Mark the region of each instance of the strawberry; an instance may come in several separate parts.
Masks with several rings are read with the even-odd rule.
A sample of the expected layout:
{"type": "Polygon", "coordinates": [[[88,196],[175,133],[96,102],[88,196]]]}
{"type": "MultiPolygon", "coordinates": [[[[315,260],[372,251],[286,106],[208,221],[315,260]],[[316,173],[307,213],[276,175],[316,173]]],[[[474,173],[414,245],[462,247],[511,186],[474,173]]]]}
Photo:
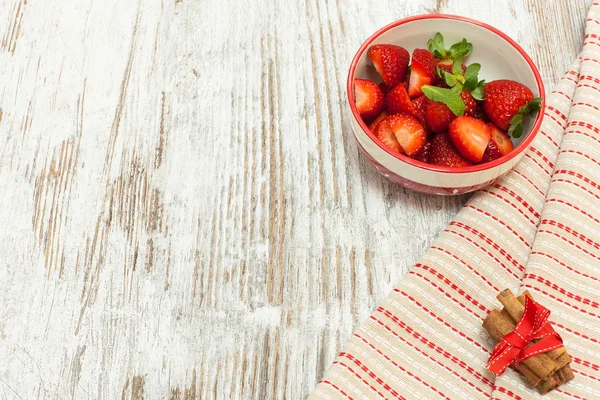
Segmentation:
{"type": "Polygon", "coordinates": [[[391,91],[392,87],[391,87],[384,82],[382,82],[378,85],[382,92],[384,96],[388,94],[391,91]]]}
{"type": "Polygon", "coordinates": [[[375,118],[369,125],[369,129],[374,133],[376,129],[378,124],[382,121],[389,116],[384,110],[380,115],[375,118]]]}
{"type": "Polygon", "coordinates": [[[386,110],[389,115],[400,113],[407,113],[412,115],[416,114],[414,108],[404,86],[402,84],[398,84],[390,91],[386,97],[386,110]]]}
{"type": "MultiPolygon", "coordinates": [[[[429,101],[427,106],[425,120],[430,131],[438,133],[442,133],[446,132],[451,121],[455,119],[456,115],[452,112],[448,106],[442,102],[433,101],[429,101]]],[[[461,92],[460,97],[466,107],[463,115],[471,116],[475,111],[477,104],[469,92],[465,91],[461,92]]]]}
{"type": "Polygon", "coordinates": [[[458,152],[447,134],[436,134],[431,141],[431,148],[428,160],[429,163],[434,165],[450,167],[464,167],[472,165],[472,163],[461,156],[458,152]]]}
{"type": "Polygon", "coordinates": [[[389,148],[394,151],[399,153],[404,154],[404,153],[397,139],[395,134],[386,118],[377,125],[374,132],[375,136],[380,140],[389,148]]]}
{"type": "Polygon", "coordinates": [[[425,119],[428,129],[432,132],[439,133],[443,133],[447,131],[449,125],[457,116],[449,109],[447,105],[441,102],[433,101],[429,100],[427,104],[425,119]]]}
{"type": "Polygon", "coordinates": [[[481,164],[489,162],[499,158],[503,156],[499,149],[495,146],[493,142],[490,141],[479,164],[481,164]]]}
{"type": "Polygon", "coordinates": [[[360,115],[364,120],[368,120],[374,118],[382,112],[384,107],[384,98],[383,94],[378,86],[370,80],[362,79],[354,79],[354,96],[357,109],[360,115]]]}
{"type": "Polygon", "coordinates": [[[422,86],[433,84],[437,78],[437,74],[436,69],[437,61],[430,51],[425,49],[415,49],[413,52],[408,94],[412,98],[416,97],[422,94],[422,86]]]}
{"type": "Polygon", "coordinates": [[[408,93],[410,79],[410,75],[407,75],[404,79],[402,83],[403,85],[407,91],[408,93]]]}
{"type": "Polygon", "coordinates": [[[463,157],[473,162],[480,162],[490,140],[491,132],[491,128],[484,122],[475,118],[467,116],[456,117],[450,124],[449,129],[449,136],[457,149],[463,157]]]}
{"type": "Polygon", "coordinates": [[[412,100],[412,105],[415,112],[414,114],[425,127],[426,124],[426,112],[428,100],[426,96],[422,95],[412,100]]]}
{"type": "Polygon", "coordinates": [[[431,143],[429,140],[415,157],[416,161],[417,160],[428,164],[431,151],[431,143]]]}
{"type": "Polygon", "coordinates": [[[484,91],[483,109],[491,121],[500,128],[506,130],[515,137],[520,137],[522,133],[522,125],[523,119],[528,115],[541,109],[541,99],[535,99],[531,90],[521,83],[511,80],[497,80],[485,84],[484,91]]]}
{"type": "Polygon", "coordinates": [[[463,101],[465,104],[466,108],[464,114],[464,115],[469,116],[474,116],[475,113],[477,108],[477,103],[470,92],[463,90],[460,96],[463,101]]]}
{"type": "Polygon", "coordinates": [[[376,69],[388,86],[392,88],[403,81],[407,72],[410,56],[407,50],[399,46],[387,44],[381,44],[370,47],[367,54],[373,63],[376,69]]]}
{"type": "Polygon", "coordinates": [[[411,115],[405,114],[395,114],[388,117],[385,121],[389,124],[405,154],[410,157],[416,156],[422,149],[425,145],[427,140],[427,135],[425,130],[419,121],[411,115]]]}

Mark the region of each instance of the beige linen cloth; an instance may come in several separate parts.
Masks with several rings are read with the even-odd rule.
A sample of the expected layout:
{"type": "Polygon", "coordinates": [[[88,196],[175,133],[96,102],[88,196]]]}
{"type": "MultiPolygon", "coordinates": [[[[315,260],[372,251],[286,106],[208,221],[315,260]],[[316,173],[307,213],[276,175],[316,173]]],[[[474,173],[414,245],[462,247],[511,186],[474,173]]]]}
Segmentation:
{"type": "Polygon", "coordinates": [[[496,184],[475,194],[420,260],[376,310],[356,331],[317,386],[310,399],[369,399],[384,398],[407,399],[600,399],[600,4],[595,1],[588,14],[584,47],[579,58],[547,99],[542,129],[517,167],[496,184]],[[572,357],[573,380],[542,397],[511,368],[497,378],[484,368],[494,344],[480,326],[489,309],[500,307],[494,296],[505,287],[519,293],[528,289],[537,300],[552,311],[550,319],[572,357]]]}

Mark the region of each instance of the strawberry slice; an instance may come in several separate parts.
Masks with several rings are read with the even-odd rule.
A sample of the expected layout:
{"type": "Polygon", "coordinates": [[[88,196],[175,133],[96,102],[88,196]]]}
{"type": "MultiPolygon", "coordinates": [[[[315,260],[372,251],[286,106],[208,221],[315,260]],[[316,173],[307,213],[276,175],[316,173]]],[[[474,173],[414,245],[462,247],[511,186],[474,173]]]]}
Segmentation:
{"type": "Polygon", "coordinates": [[[406,75],[408,67],[410,56],[407,50],[402,47],[388,44],[381,44],[370,47],[367,54],[373,63],[378,72],[389,87],[393,87],[402,82],[406,75]]]}
{"type": "Polygon", "coordinates": [[[374,133],[377,138],[383,142],[385,146],[396,152],[403,154],[404,153],[389,122],[388,117],[379,123],[376,127],[374,133]]]}
{"type": "Polygon", "coordinates": [[[374,118],[382,112],[384,108],[384,97],[379,87],[372,81],[364,79],[354,79],[354,91],[355,103],[358,111],[363,120],[368,120],[374,118]]]}
{"type": "Polygon", "coordinates": [[[384,110],[383,112],[369,124],[369,129],[374,133],[379,123],[389,116],[384,110]]]}
{"type": "Polygon", "coordinates": [[[411,98],[417,97],[422,94],[421,86],[433,84],[437,78],[437,74],[436,69],[437,61],[430,51],[425,49],[415,49],[413,52],[411,70],[408,93],[411,98]]]}
{"type": "Polygon", "coordinates": [[[494,125],[495,124],[488,124],[491,130],[490,142],[494,144],[496,148],[500,151],[503,156],[511,152],[515,148],[511,140],[509,135],[504,131],[494,125]]]}
{"type": "Polygon", "coordinates": [[[415,113],[414,114],[421,123],[426,127],[426,112],[428,100],[426,96],[422,95],[412,100],[412,105],[414,109],[415,113]]]}
{"type": "Polygon", "coordinates": [[[464,167],[472,165],[472,163],[461,156],[459,152],[456,149],[448,135],[449,134],[436,134],[431,141],[431,148],[428,160],[429,163],[434,165],[450,167],[464,167]]]}
{"type": "Polygon", "coordinates": [[[490,141],[486,149],[482,158],[481,163],[489,162],[506,155],[510,153],[514,148],[514,146],[507,133],[502,130],[491,123],[487,125],[491,128],[491,134],[490,141]]]}
{"type": "Polygon", "coordinates": [[[389,124],[405,154],[410,157],[416,156],[422,149],[425,145],[427,140],[427,135],[425,130],[419,121],[413,116],[406,114],[397,114],[389,116],[385,121],[389,124]]]}
{"type": "Polygon", "coordinates": [[[478,162],[482,160],[485,151],[490,141],[491,131],[490,127],[484,122],[473,117],[466,116],[456,117],[450,124],[449,129],[449,136],[457,149],[463,157],[473,162],[478,162]]]}
{"type": "Polygon", "coordinates": [[[385,99],[386,103],[386,112],[390,115],[401,113],[407,113],[412,115],[416,114],[410,98],[407,93],[405,88],[402,84],[398,84],[389,92],[385,99]]]}

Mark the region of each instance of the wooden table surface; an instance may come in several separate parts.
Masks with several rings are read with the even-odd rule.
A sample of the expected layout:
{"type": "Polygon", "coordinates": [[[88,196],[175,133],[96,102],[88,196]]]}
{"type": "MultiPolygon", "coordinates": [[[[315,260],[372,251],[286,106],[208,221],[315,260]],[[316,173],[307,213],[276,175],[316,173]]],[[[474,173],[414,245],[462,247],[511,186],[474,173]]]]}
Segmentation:
{"type": "Polygon", "coordinates": [[[350,130],[344,83],[351,56],[368,35],[393,20],[415,14],[437,12],[460,14],[490,23],[519,41],[539,65],[548,90],[576,56],[582,44],[585,15],[591,0],[524,0],[504,1],[433,0],[242,1],[0,0],[0,399],[184,399],[199,398],[298,399],[309,393],[358,323],[365,319],[467,199],[432,197],[407,191],[383,179],[359,154],[350,130]]]}

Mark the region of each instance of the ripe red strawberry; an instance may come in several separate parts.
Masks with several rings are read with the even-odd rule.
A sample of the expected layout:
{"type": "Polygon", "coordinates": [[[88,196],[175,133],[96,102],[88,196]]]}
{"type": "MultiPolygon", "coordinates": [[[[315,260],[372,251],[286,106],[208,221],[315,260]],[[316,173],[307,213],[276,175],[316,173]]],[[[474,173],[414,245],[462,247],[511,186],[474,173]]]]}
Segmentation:
{"type": "MultiPolygon", "coordinates": [[[[441,102],[429,101],[426,112],[426,118],[427,125],[432,132],[443,133],[447,131],[450,123],[456,118],[456,116],[447,105],[441,102]]],[[[466,91],[462,91],[460,95],[461,98],[466,107],[463,115],[472,116],[476,109],[477,104],[470,93],[466,91]]]]}
{"type": "Polygon", "coordinates": [[[370,47],[368,51],[368,56],[371,60],[384,81],[389,87],[393,87],[402,82],[406,75],[408,67],[410,56],[407,50],[399,46],[387,44],[381,44],[370,47]]]}
{"type": "Polygon", "coordinates": [[[415,49],[413,52],[411,70],[408,93],[411,98],[417,97],[422,94],[421,86],[433,84],[437,78],[437,74],[436,69],[437,61],[430,51],[425,49],[415,49]]]}
{"type": "Polygon", "coordinates": [[[475,112],[476,112],[477,104],[476,100],[472,97],[471,93],[465,90],[463,90],[460,95],[466,107],[464,114],[464,115],[469,116],[474,116],[475,112]]]}
{"type": "Polygon", "coordinates": [[[415,157],[416,161],[417,160],[428,164],[432,146],[430,141],[428,141],[421,150],[415,157]]]}
{"type": "Polygon", "coordinates": [[[484,122],[475,118],[467,116],[456,117],[450,124],[449,129],[449,136],[457,149],[463,157],[473,162],[479,162],[483,157],[483,155],[490,141],[491,131],[490,127],[484,122]]]}
{"type": "Polygon", "coordinates": [[[436,133],[445,133],[448,129],[449,124],[457,117],[444,103],[429,100],[427,104],[425,119],[429,130],[436,133]]]}
{"type": "Polygon", "coordinates": [[[487,124],[490,128],[490,143],[493,143],[498,150],[500,151],[503,156],[511,152],[514,148],[514,146],[509,135],[504,131],[492,124],[487,124]]]}
{"type": "Polygon", "coordinates": [[[447,134],[436,134],[431,141],[431,148],[428,160],[429,163],[434,165],[450,167],[464,167],[472,165],[472,163],[461,156],[455,147],[447,134]]]}
{"type": "Polygon", "coordinates": [[[375,129],[374,135],[385,144],[388,148],[399,153],[404,154],[402,149],[391,126],[386,117],[386,119],[380,122],[375,129]]]}
{"type": "Polygon", "coordinates": [[[386,110],[389,115],[400,113],[406,113],[414,115],[415,111],[408,95],[405,88],[402,84],[398,84],[390,91],[386,97],[386,110]]]}
{"type": "Polygon", "coordinates": [[[374,118],[382,112],[384,107],[384,97],[380,89],[376,84],[369,80],[363,79],[354,79],[354,86],[355,104],[360,115],[364,120],[368,120],[374,118]]]}
{"type": "Polygon", "coordinates": [[[485,112],[492,122],[501,129],[508,130],[511,124],[511,119],[518,113],[520,108],[533,100],[534,96],[531,90],[521,83],[511,80],[496,80],[486,84],[484,88],[484,94],[483,107],[485,112]]]}
{"type": "Polygon", "coordinates": [[[374,133],[378,124],[382,121],[389,116],[384,110],[383,112],[369,124],[369,129],[374,133]]]}
{"type": "Polygon", "coordinates": [[[392,87],[391,87],[384,82],[382,82],[378,85],[382,92],[384,96],[388,94],[391,91],[392,87]]]}
{"type": "Polygon", "coordinates": [[[424,126],[425,128],[426,122],[426,112],[428,100],[426,96],[422,95],[412,100],[412,105],[415,112],[414,114],[424,126]]]}
{"type": "Polygon", "coordinates": [[[389,116],[385,121],[389,124],[405,154],[410,157],[416,156],[422,149],[425,145],[427,140],[427,135],[425,130],[419,121],[413,116],[406,114],[397,114],[389,116]]]}
{"type": "Polygon", "coordinates": [[[485,151],[481,161],[477,164],[481,164],[489,162],[499,158],[503,156],[502,155],[499,149],[495,146],[493,142],[490,141],[485,151]]]}

